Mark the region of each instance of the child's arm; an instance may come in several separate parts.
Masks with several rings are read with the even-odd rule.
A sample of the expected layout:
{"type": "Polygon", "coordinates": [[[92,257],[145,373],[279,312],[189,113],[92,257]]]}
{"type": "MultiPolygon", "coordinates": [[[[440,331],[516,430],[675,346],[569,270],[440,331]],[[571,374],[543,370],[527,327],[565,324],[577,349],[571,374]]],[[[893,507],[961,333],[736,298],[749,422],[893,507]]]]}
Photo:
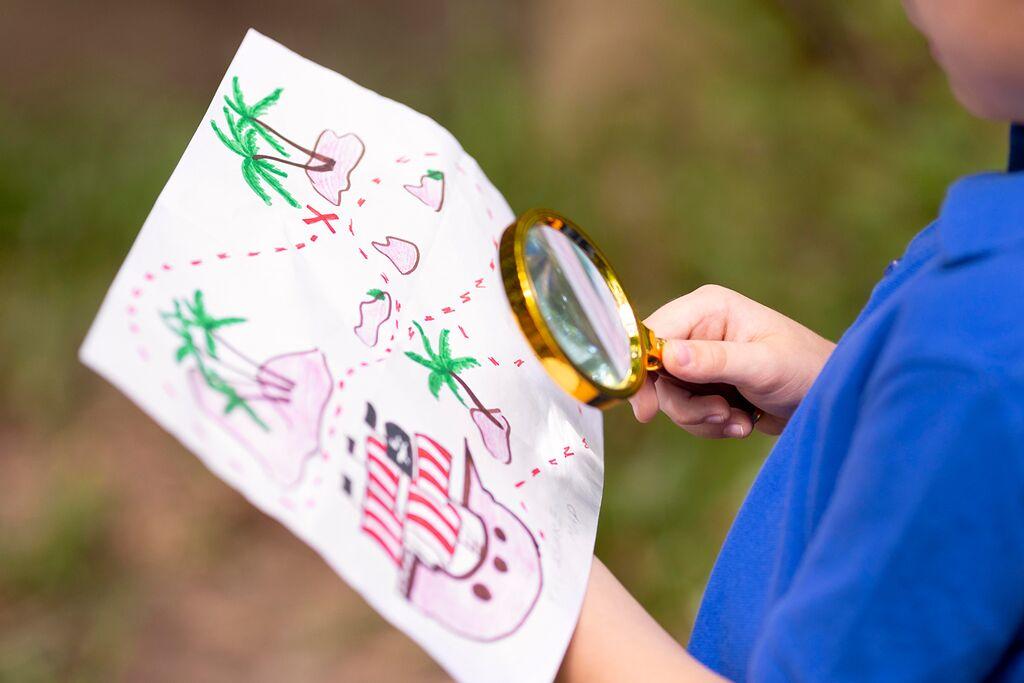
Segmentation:
{"type": "Polygon", "coordinates": [[[641,681],[656,683],[660,681],[686,682],[720,682],[724,680],[698,662],[657,623],[628,592],[595,556],[579,621],[557,680],[567,682],[601,683],[607,681],[641,681]]]}

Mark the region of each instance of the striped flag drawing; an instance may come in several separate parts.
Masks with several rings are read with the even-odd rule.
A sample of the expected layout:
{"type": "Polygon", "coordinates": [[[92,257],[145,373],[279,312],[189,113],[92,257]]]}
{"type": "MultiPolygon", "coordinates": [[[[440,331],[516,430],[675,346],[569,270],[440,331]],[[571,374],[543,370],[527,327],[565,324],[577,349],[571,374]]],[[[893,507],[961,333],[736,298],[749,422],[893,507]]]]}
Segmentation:
{"type": "Polygon", "coordinates": [[[366,441],[366,460],[367,482],[363,503],[361,529],[377,542],[396,565],[401,565],[403,546],[403,522],[400,511],[399,500],[401,473],[397,466],[388,458],[385,445],[371,434],[366,441]]]}
{"type": "Polygon", "coordinates": [[[409,492],[405,518],[407,535],[415,538],[415,544],[427,560],[445,567],[454,555],[461,522],[459,513],[449,500],[448,489],[450,481],[452,462],[451,454],[430,437],[417,433],[415,437],[417,449],[416,468],[415,475],[409,492]]]}
{"type": "Polygon", "coordinates": [[[450,453],[431,438],[423,434],[416,433],[415,438],[417,458],[415,477],[415,483],[421,488],[442,499],[447,499],[449,495],[448,489],[451,475],[452,457],[450,453]]]}

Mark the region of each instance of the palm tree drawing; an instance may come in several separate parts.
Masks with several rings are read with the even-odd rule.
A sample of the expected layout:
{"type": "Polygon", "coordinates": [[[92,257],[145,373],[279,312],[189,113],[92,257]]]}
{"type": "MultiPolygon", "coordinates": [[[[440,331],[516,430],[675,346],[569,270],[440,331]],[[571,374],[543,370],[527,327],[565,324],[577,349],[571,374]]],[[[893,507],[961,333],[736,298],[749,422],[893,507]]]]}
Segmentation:
{"type": "Polygon", "coordinates": [[[214,359],[218,359],[216,347],[217,337],[214,332],[221,328],[246,322],[245,318],[238,317],[216,318],[209,313],[206,308],[204,293],[200,290],[195,290],[192,301],[185,300],[185,307],[191,315],[191,319],[183,319],[180,315],[180,301],[174,300],[178,320],[184,320],[187,327],[195,326],[202,331],[208,354],[214,359]]]}
{"type": "Polygon", "coordinates": [[[453,357],[450,342],[450,330],[443,328],[438,337],[438,349],[436,353],[419,322],[414,322],[424,348],[426,356],[410,351],[405,352],[406,356],[429,370],[428,381],[428,389],[435,398],[439,400],[441,388],[447,387],[463,406],[469,408],[458,390],[462,388],[475,407],[470,409],[470,415],[478,429],[485,446],[490,454],[496,459],[506,464],[511,461],[510,440],[510,425],[499,409],[488,409],[460,376],[459,372],[481,366],[474,357],[453,357]]]}
{"type": "Polygon", "coordinates": [[[251,404],[256,401],[268,401],[288,404],[295,382],[250,359],[223,339],[217,330],[246,322],[246,318],[234,317],[216,318],[207,311],[203,291],[196,290],[192,299],[173,299],[173,311],[159,314],[167,326],[179,339],[180,343],[174,358],[179,364],[191,359],[201,378],[209,388],[225,398],[224,415],[240,408],[263,430],[270,429],[251,404]],[[221,350],[228,352],[230,358],[223,356],[221,350]]]}
{"type": "Polygon", "coordinates": [[[160,313],[164,322],[181,342],[174,355],[179,364],[187,364],[186,383],[200,413],[219,426],[259,463],[278,484],[291,487],[301,480],[307,461],[320,452],[320,429],[333,384],[324,354],[317,349],[277,354],[258,363],[225,340],[224,331],[248,321],[240,317],[217,317],[208,310],[203,292],[197,289],[191,298],[172,299],[172,311],[160,313]]]}
{"type": "Polygon", "coordinates": [[[223,108],[226,131],[211,119],[211,125],[219,140],[230,150],[242,158],[242,175],[247,184],[267,205],[271,205],[271,195],[264,185],[274,191],[293,207],[297,208],[301,205],[282,185],[281,180],[289,174],[274,164],[282,164],[303,169],[310,173],[329,173],[335,168],[336,160],[308,149],[289,139],[266,123],[261,118],[280,98],[284,88],[278,88],[251,105],[247,104],[238,80],[235,76],[232,80],[232,94],[224,98],[226,104],[223,108]],[[282,141],[310,158],[307,163],[292,161],[282,141]],[[268,145],[278,156],[260,153],[260,143],[268,145]]]}

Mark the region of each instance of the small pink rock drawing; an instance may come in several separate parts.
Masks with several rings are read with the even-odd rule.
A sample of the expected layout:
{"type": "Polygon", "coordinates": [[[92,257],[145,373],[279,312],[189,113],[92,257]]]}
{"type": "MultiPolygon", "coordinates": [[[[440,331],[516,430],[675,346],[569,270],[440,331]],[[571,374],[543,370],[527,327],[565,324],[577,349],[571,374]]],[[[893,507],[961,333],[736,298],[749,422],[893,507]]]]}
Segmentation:
{"type": "Polygon", "coordinates": [[[371,242],[372,246],[379,252],[390,260],[397,270],[403,275],[407,275],[414,271],[418,265],[420,254],[417,245],[413,242],[392,236],[387,236],[384,242],[371,242]]]}
{"type": "Polygon", "coordinates": [[[390,295],[385,291],[378,289],[367,290],[368,299],[359,303],[359,322],[354,328],[355,335],[367,346],[374,346],[378,343],[380,326],[391,317],[392,303],[390,295]]]}
{"type": "Polygon", "coordinates": [[[320,452],[320,434],[323,418],[332,390],[332,379],[323,353],[314,349],[309,351],[290,353],[270,358],[261,364],[255,374],[255,382],[244,398],[260,407],[259,415],[266,428],[259,427],[245,414],[238,410],[225,412],[220,394],[210,387],[196,367],[188,371],[188,382],[192,393],[202,412],[244,447],[275,482],[284,487],[293,487],[301,481],[307,461],[320,452]]]}
{"type": "Polygon", "coordinates": [[[521,520],[505,506],[498,502],[480,480],[467,441],[465,448],[463,490],[453,497],[465,524],[471,520],[474,528],[482,529],[479,558],[475,565],[457,574],[431,567],[415,557],[407,564],[402,582],[406,596],[410,603],[452,632],[473,640],[487,642],[499,640],[512,634],[524,623],[538,600],[543,583],[540,550],[534,536],[521,520]]]}
{"type": "Polygon", "coordinates": [[[495,459],[504,464],[511,463],[511,454],[510,439],[511,427],[506,417],[501,414],[501,409],[493,409],[483,410],[479,408],[471,408],[470,415],[479,432],[486,449],[495,459]]]}
{"type": "Polygon", "coordinates": [[[351,183],[351,174],[362,158],[365,152],[365,145],[355,133],[348,133],[340,136],[331,130],[324,130],[318,138],[306,170],[306,174],[317,193],[334,206],[340,206],[342,193],[350,189],[351,183]],[[328,158],[333,164],[321,163],[315,167],[312,162],[328,158]],[[330,167],[324,169],[325,164],[330,167]]]}
{"type": "Polygon", "coordinates": [[[407,184],[403,187],[411,194],[424,204],[438,213],[441,209],[444,201],[445,185],[444,175],[440,170],[430,169],[422,176],[418,185],[407,184]]]}

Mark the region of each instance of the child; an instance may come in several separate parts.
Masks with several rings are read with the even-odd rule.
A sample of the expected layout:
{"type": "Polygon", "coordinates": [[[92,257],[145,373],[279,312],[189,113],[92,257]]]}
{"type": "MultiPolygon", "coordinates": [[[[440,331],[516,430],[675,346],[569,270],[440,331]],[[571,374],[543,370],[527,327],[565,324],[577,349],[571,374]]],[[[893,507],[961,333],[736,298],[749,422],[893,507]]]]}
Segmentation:
{"type": "MultiPolygon", "coordinates": [[[[647,422],[660,410],[690,433],[709,438],[747,436],[754,427],[780,436],[739,513],[710,578],[687,653],[675,644],[596,559],[581,618],[561,671],[566,680],[915,681],[1024,680],[1024,172],[1024,132],[1013,129],[1009,172],[971,176],[952,185],[937,221],[918,235],[877,285],[865,308],[836,346],[774,311],[721,287],[705,287],[663,306],[647,322],[658,335],[670,339],[664,360],[671,373],[688,381],[733,383],[766,414],[757,424],[719,398],[692,396],[669,383],[651,382],[632,401],[637,419],[647,422]]],[[[1024,4],[1018,0],[904,0],[910,18],[925,34],[959,101],[978,116],[1024,122],[1024,4]]]]}

